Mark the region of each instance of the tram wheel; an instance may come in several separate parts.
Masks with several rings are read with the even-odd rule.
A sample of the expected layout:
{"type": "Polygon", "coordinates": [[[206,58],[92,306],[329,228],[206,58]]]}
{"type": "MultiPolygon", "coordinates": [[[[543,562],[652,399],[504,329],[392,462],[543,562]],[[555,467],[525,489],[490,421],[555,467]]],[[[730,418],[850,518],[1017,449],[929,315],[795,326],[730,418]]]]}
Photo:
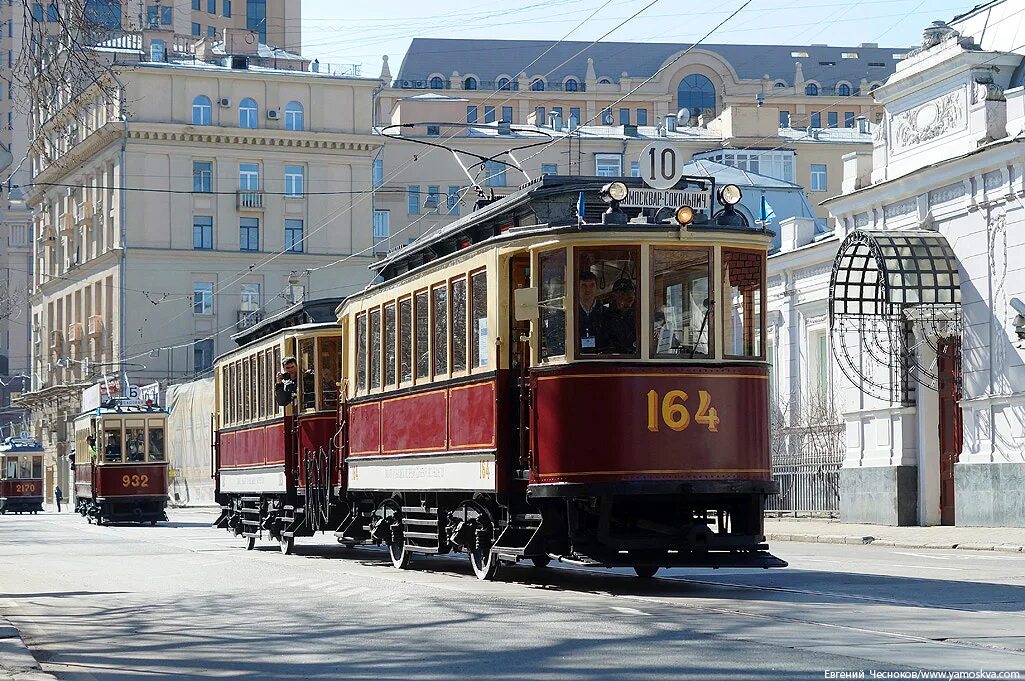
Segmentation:
{"type": "Polygon", "coordinates": [[[538,556],[531,558],[531,562],[535,568],[545,568],[549,566],[551,559],[549,556],[538,556]]]}
{"type": "Polygon", "coordinates": [[[245,549],[246,551],[250,551],[254,550],[256,540],[255,536],[251,536],[246,538],[245,549]]]}
{"type": "Polygon", "coordinates": [[[96,519],[96,525],[98,526],[102,526],[103,524],[103,520],[102,516],[97,516],[96,519]]]}
{"type": "Polygon", "coordinates": [[[658,571],[660,567],[654,566],[646,565],[644,566],[636,566],[633,568],[637,576],[645,579],[652,578],[658,571]]]}
{"type": "MultiPolygon", "coordinates": [[[[400,533],[391,532],[391,539],[387,542],[390,558],[393,566],[399,569],[408,569],[412,559],[412,552],[406,547],[401,530],[400,533]]],[[[395,516],[399,517],[398,521],[401,528],[401,509],[399,503],[393,499],[388,499],[381,504],[378,510],[380,517],[390,526],[395,516]]]]}
{"type": "Polygon", "coordinates": [[[280,550],[283,555],[292,555],[294,548],[294,536],[287,536],[281,535],[279,538],[279,542],[280,550]]]}
{"type": "Polygon", "coordinates": [[[493,580],[498,571],[499,559],[492,551],[496,537],[495,524],[486,508],[480,504],[471,501],[464,503],[456,513],[456,517],[466,523],[470,523],[474,529],[473,544],[465,547],[473,570],[478,579],[485,581],[493,580]]]}

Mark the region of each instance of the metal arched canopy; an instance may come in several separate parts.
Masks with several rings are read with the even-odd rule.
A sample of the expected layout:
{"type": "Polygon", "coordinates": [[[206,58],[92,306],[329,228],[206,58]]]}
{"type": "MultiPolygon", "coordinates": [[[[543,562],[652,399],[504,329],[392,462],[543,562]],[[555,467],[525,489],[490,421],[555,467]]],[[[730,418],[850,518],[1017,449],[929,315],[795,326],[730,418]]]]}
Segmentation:
{"type": "Polygon", "coordinates": [[[909,308],[921,306],[958,306],[960,302],[960,278],[957,259],[947,239],[938,232],[923,230],[904,231],[859,229],[850,233],[840,245],[833,264],[830,286],[830,319],[840,316],[855,317],[891,317],[902,314],[909,308]]]}

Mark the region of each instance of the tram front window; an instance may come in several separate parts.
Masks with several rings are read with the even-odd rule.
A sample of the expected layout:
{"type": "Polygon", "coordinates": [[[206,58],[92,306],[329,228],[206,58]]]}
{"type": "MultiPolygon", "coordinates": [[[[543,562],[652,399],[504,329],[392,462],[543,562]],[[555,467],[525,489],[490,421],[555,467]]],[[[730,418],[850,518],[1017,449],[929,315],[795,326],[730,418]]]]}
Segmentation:
{"type": "Polygon", "coordinates": [[[165,461],[164,450],[164,431],[163,427],[157,426],[150,426],[148,430],[148,441],[149,449],[148,460],[152,462],[161,462],[165,461]]]}
{"type": "Polygon", "coordinates": [[[302,410],[310,410],[316,408],[316,385],[314,349],[314,339],[307,339],[300,342],[299,362],[302,374],[302,410]]]}
{"type": "Polygon", "coordinates": [[[576,306],[577,331],[576,338],[577,355],[614,355],[630,357],[638,355],[639,310],[638,281],[640,248],[601,247],[576,250],[577,295],[576,306]]]}
{"type": "Polygon", "coordinates": [[[104,461],[107,463],[122,463],[121,432],[120,428],[109,428],[104,431],[104,461]]]}
{"type": "Polygon", "coordinates": [[[5,460],[4,473],[4,477],[8,479],[14,479],[18,477],[18,462],[16,458],[9,458],[5,460]]]}
{"type": "Polygon", "coordinates": [[[36,456],[32,456],[32,478],[39,479],[43,477],[42,470],[42,457],[36,456]]]}
{"type": "Polygon", "coordinates": [[[146,446],[145,427],[144,422],[139,424],[129,423],[125,431],[125,437],[127,461],[135,463],[145,462],[145,450],[146,446]]]}
{"type": "Polygon", "coordinates": [[[706,358],[712,355],[711,341],[713,337],[712,320],[712,296],[709,285],[711,277],[711,253],[706,249],[653,249],[651,268],[652,285],[651,304],[651,357],[656,358],[688,359],[695,357],[706,358]]]}
{"type": "Polygon", "coordinates": [[[760,358],[763,354],[761,330],[764,280],[764,253],[749,251],[724,249],[722,254],[724,298],[729,308],[725,311],[724,350],[728,356],[760,358]]]}
{"type": "Polygon", "coordinates": [[[540,267],[541,279],[539,307],[539,315],[541,354],[542,359],[565,355],[566,351],[566,317],[565,313],[566,249],[554,250],[540,254],[540,267]]]}
{"type": "Polygon", "coordinates": [[[20,464],[20,471],[19,478],[26,479],[32,478],[32,456],[19,456],[20,464]]]}

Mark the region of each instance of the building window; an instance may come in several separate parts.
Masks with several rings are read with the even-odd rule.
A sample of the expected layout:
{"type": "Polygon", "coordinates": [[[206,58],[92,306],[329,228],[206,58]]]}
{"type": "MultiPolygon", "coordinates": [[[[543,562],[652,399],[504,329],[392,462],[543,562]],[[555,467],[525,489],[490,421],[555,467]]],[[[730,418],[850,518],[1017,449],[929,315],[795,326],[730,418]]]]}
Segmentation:
{"type": "Polygon", "coordinates": [[[194,371],[198,374],[209,372],[213,368],[214,352],[214,342],[211,337],[206,339],[199,339],[194,342],[194,371]]]}
{"type": "Polygon", "coordinates": [[[507,186],[506,173],[507,165],[496,161],[487,161],[484,166],[485,178],[485,186],[492,187],[503,187],[507,186]]]}
{"type": "Polygon", "coordinates": [[[580,125],[581,119],[581,109],[578,107],[570,107],[570,117],[569,124],[571,128],[575,128],[580,125]]]}
{"type": "Polygon", "coordinates": [[[478,90],[478,83],[477,79],[472,77],[467,77],[464,81],[463,85],[465,90],[478,90]]]}
{"type": "Polygon", "coordinates": [[[827,170],[825,164],[811,164],[810,169],[810,191],[827,191],[827,170]]]}
{"type": "Polygon", "coordinates": [[[285,165],[285,195],[289,197],[296,197],[300,198],[304,196],[304,186],[305,168],[301,166],[285,165]]]}
{"type": "Polygon", "coordinates": [[[222,12],[223,16],[228,18],[232,17],[232,4],[231,0],[223,0],[222,6],[223,10],[222,12]]]}
{"type": "Polygon", "coordinates": [[[484,124],[494,123],[496,119],[496,110],[494,106],[484,106],[484,124]]]}
{"type": "Polygon", "coordinates": [[[443,89],[444,85],[443,79],[439,76],[435,76],[430,79],[430,89],[443,89]]]}
{"type": "Polygon", "coordinates": [[[640,177],[640,168],[639,170],[640,165],[638,161],[631,161],[630,166],[630,177],[640,177]]]}
{"type": "Polygon", "coordinates": [[[509,106],[502,106],[502,122],[513,123],[513,107],[509,106]]]}
{"type": "Polygon", "coordinates": [[[304,251],[304,222],[300,219],[285,219],[285,225],[284,242],[286,251],[299,253],[304,251]]]}
{"type": "Polygon", "coordinates": [[[239,127],[252,129],[257,127],[257,115],[258,111],[256,101],[250,98],[244,98],[239,105],[239,127]]]}
{"type": "Polygon", "coordinates": [[[558,175],[558,164],[546,164],[541,165],[541,175],[558,175]]]}
{"type": "Polygon", "coordinates": [[[209,282],[194,282],[193,287],[193,304],[194,314],[206,316],[213,314],[213,283],[209,282]]]}
{"type": "Polygon", "coordinates": [[[193,191],[197,193],[212,193],[212,171],[213,163],[208,161],[193,161],[193,191]]]}
{"type": "Polygon", "coordinates": [[[472,124],[477,122],[478,118],[478,110],[476,106],[467,106],[466,109],[467,112],[466,117],[466,122],[472,124]]]}
{"type": "Polygon", "coordinates": [[[643,108],[639,108],[637,111],[637,126],[648,126],[647,109],[643,108]]]}
{"type": "Polygon", "coordinates": [[[570,78],[565,81],[564,87],[565,91],[570,92],[577,92],[579,89],[579,84],[577,80],[570,78]]]}
{"type": "Polygon", "coordinates": [[[499,81],[499,90],[504,90],[506,91],[511,90],[511,82],[509,78],[501,78],[499,81]]]}
{"type": "Polygon", "coordinates": [[[821,128],[821,116],[820,112],[812,112],[810,120],[810,127],[815,128],[821,128]]]}
{"type": "Polygon", "coordinates": [[[239,164],[239,181],[240,189],[244,191],[257,191],[260,189],[259,168],[259,164],[244,163],[239,164]]]}
{"type": "Polygon", "coordinates": [[[202,37],[202,27],[200,23],[193,22],[191,25],[191,35],[195,37],[202,37]]]}
{"type": "MultiPolygon", "coordinates": [[[[147,26],[150,28],[157,28],[159,24],[159,7],[156,5],[149,5],[147,8],[147,26]]],[[[42,4],[36,3],[33,8],[35,10],[35,7],[39,7],[40,21],[42,18],[42,4]]],[[[33,12],[35,17],[35,11],[33,12]]]]}
{"type": "Polygon", "coordinates": [[[614,120],[613,117],[613,112],[611,108],[607,107],[602,110],[600,120],[601,125],[609,126],[613,125],[614,120]]]}
{"type": "Polygon", "coordinates": [[[213,250],[213,216],[194,216],[193,221],[193,248],[196,250],[213,250]]]}
{"type": "Polygon", "coordinates": [[[259,34],[260,42],[267,43],[267,0],[246,0],[246,28],[259,34]]]}
{"type": "Polygon", "coordinates": [[[630,108],[620,108],[619,113],[619,121],[620,125],[630,125],[630,108]]]}
{"type": "Polygon", "coordinates": [[[838,112],[834,111],[827,111],[827,124],[829,128],[834,128],[838,127],[838,112]]]}
{"type": "Polygon", "coordinates": [[[808,388],[810,393],[821,400],[824,398],[828,399],[830,386],[830,359],[828,339],[828,333],[823,329],[808,330],[808,388]]]}
{"type": "Polygon", "coordinates": [[[429,212],[437,214],[440,208],[440,186],[428,186],[427,199],[425,205],[429,210],[429,212]]]}
{"type": "Polygon", "coordinates": [[[813,83],[809,83],[805,89],[805,94],[808,96],[817,96],[819,93],[819,88],[817,84],[813,83]]]}
{"type": "Polygon", "coordinates": [[[429,137],[440,137],[440,125],[426,125],[426,135],[429,137]]]}
{"type": "Polygon", "coordinates": [[[779,124],[780,128],[790,128],[790,111],[780,110],[779,113],[779,124]]]}
{"type": "Polygon", "coordinates": [[[285,129],[295,131],[304,131],[304,109],[302,105],[295,101],[290,101],[285,108],[285,129]]]}
{"type": "Polygon", "coordinates": [[[166,61],[166,44],[163,40],[153,39],[150,45],[150,61],[159,63],[166,61]]]}
{"type": "Polygon", "coordinates": [[[446,204],[448,215],[459,215],[460,211],[460,186],[449,186],[447,195],[446,196],[446,204]]]}
{"type": "Polygon", "coordinates": [[[745,151],[720,149],[720,150],[695,154],[693,158],[709,160],[753,173],[764,175],[788,182],[794,182],[794,161],[795,155],[793,151],[745,151]]]}
{"type": "Polygon", "coordinates": [[[375,209],[373,217],[373,237],[376,241],[390,238],[390,210],[375,209]]]}
{"type": "Polygon", "coordinates": [[[384,181],[383,164],[383,159],[375,159],[372,164],[372,184],[373,188],[377,188],[383,185],[384,181]]]}
{"type": "Polygon", "coordinates": [[[208,26],[207,29],[207,36],[210,38],[216,38],[217,36],[217,31],[216,27],[212,26],[208,26]]]}
{"type": "MultiPolygon", "coordinates": [[[[160,9],[160,22],[162,25],[169,26],[173,25],[173,7],[169,6],[162,6],[160,9]]],[[[54,16],[56,17],[56,12],[54,12],[54,16]]],[[[51,7],[55,7],[52,4],[51,7]]]]}
{"type": "Polygon", "coordinates": [[[210,14],[216,14],[217,10],[217,4],[216,0],[207,0],[207,12],[210,14]]]}
{"type": "Polygon", "coordinates": [[[595,154],[595,175],[605,177],[618,177],[622,175],[622,154],[609,154],[595,154]]]}
{"type": "Polygon", "coordinates": [[[530,87],[530,91],[545,91],[545,82],[539,78],[532,81],[530,87]]]}
{"type": "Polygon", "coordinates": [[[256,283],[242,283],[240,290],[240,311],[251,313],[259,311],[260,307],[260,284],[256,283]]]}
{"type": "Polygon", "coordinates": [[[259,251],[259,218],[240,218],[240,251],[259,251]]]}
{"type": "Polygon", "coordinates": [[[420,194],[420,186],[407,186],[407,209],[409,214],[414,215],[419,215],[421,211],[420,194]]]}
{"type": "Polygon", "coordinates": [[[853,128],[855,125],[855,112],[849,112],[844,112],[844,128],[853,128]]]}
{"type": "Polygon", "coordinates": [[[837,91],[838,96],[851,96],[851,88],[849,84],[843,83],[838,86],[837,91]]]}
{"type": "Polygon", "coordinates": [[[541,126],[545,125],[546,121],[546,108],[542,106],[535,107],[535,126],[541,126]]]}
{"type": "Polygon", "coordinates": [[[202,0],[192,0],[192,9],[195,11],[201,11],[201,8],[202,0]]]}
{"type": "Polygon", "coordinates": [[[204,95],[200,95],[193,100],[192,107],[192,125],[212,125],[212,104],[210,99],[204,95]]]}
{"type": "Polygon", "coordinates": [[[690,114],[690,121],[679,121],[684,125],[696,125],[700,115],[704,115],[707,120],[715,116],[716,110],[716,90],[711,80],[700,74],[691,74],[683,78],[678,88],[677,98],[679,109],[687,108],[690,114]]]}

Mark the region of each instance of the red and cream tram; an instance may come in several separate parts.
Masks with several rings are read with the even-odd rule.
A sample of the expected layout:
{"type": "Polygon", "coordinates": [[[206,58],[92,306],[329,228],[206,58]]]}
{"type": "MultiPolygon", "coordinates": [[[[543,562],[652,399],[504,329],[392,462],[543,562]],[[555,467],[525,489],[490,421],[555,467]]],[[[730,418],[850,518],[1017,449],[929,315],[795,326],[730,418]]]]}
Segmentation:
{"type": "Polygon", "coordinates": [[[167,411],[158,406],[124,398],[111,398],[98,407],[79,416],[75,419],[76,449],[74,465],[75,509],[91,523],[148,522],[153,525],[167,518],[165,510],[168,499],[168,465],[165,447],[167,411]]]}
{"type": "Polygon", "coordinates": [[[0,514],[13,513],[37,513],[43,510],[43,449],[39,442],[30,439],[10,438],[0,443],[0,514]]]}

